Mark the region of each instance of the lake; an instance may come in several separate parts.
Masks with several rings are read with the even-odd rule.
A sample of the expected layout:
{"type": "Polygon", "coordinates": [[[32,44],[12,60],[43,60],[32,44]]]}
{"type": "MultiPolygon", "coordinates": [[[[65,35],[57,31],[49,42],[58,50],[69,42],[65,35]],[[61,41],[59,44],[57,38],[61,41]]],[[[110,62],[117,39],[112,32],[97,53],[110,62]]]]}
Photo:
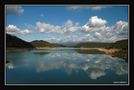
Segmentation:
{"type": "Polygon", "coordinates": [[[90,53],[90,51],[85,53],[82,51],[74,49],[44,49],[42,50],[35,50],[23,51],[19,51],[7,52],[6,55],[6,61],[7,59],[6,68],[6,84],[128,84],[128,63],[124,60],[120,58],[116,57],[112,57],[99,52],[97,53],[90,53]]]}

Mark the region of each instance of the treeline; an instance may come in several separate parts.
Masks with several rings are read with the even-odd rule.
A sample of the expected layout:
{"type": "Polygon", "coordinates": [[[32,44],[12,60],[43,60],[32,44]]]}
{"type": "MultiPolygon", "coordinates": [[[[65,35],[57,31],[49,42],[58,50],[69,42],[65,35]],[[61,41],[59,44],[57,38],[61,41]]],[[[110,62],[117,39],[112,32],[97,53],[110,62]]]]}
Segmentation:
{"type": "Polygon", "coordinates": [[[40,40],[35,40],[31,42],[32,45],[36,47],[66,47],[63,45],[52,43],[50,43],[46,41],[40,40]]]}
{"type": "Polygon", "coordinates": [[[88,42],[80,43],[75,46],[76,47],[78,48],[79,47],[94,48],[114,48],[127,49],[128,47],[128,39],[124,39],[126,40],[121,40],[114,43],[108,43],[94,42],[88,42]]]}

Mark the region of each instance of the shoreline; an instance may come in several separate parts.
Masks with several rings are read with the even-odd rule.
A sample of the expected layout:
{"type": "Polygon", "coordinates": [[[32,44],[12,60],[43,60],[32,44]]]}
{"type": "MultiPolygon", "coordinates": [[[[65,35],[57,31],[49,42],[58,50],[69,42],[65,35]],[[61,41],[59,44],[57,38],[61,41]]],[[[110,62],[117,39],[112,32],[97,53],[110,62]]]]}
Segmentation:
{"type": "Polygon", "coordinates": [[[6,48],[5,50],[6,52],[15,51],[22,51],[33,50],[32,48],[6,48]]]}
{"type": "Polygon", "coordinates": [[[110,49],[104,48],[86,48],[82,47],[78,48],[70,47],[37,47],[35,48],[8,48],[7,47],[6,52],[15,51],[22,51],[35,50],[51,49],[73,49],[86,50],[97,50],[103,52],[107,55],[109,55],[113,57],[119,57],[125,59],[125,61],[128,61],[128,50],[124,50],[117,48],[108,48],[110,49]]]}

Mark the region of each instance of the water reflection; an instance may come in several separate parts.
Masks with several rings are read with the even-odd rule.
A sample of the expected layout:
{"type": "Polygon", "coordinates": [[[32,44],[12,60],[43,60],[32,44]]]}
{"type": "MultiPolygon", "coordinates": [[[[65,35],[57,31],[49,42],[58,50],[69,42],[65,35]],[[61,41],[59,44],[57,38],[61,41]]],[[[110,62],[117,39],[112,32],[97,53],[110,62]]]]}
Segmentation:
{"type": "MultiPolygon", "coordinates": [[[[128,73],[128,67],[127,63],[123,59],[115,57],[113,57],[103,54],[82,54],[75,52],[76,53],[64,52],[48,52],[50,53],[46,53],[39,55],[41,56],[36,56],[33,58],[31,58],[20,61],[24,65],[29,65],[29,66],[34,68],[37,73],[45,72],[48,71],[53,70],[57,70],[62,69],[66,74],[70,75],[74,72],[78,73],[80,69],[81,70],[85,72],[89,77],[91,79],[97,79],[99,78],[107,75],[107,70],[109,70],[113,72],[117,75],[124,75],[128,73]]],[[[14,64],[18,64],[17,63],[10,61],[10,63],[7,63],[6,66],[9,69],[14,69],[18,67],[14,64]]],[[[32,53],[30,54],[34,54],[34,55],[36,54],[32,53]]],[[[39,53],[41,53],[40,51],[39,53]]]]}
{"type": "Polygon", "coordinates": [[[44,60],[39,63],[38,62],[37,70],[36,68],[37,72],[49,71],[48,70],[64,68],[65,72],[71,74],[73,70],[74,71],[78,69],[81,69],[85,71],[91,79],[96,79],[102,76],[105,76],[106,74],[105,70],[111,70],[115,72],[116,74],[121,75],[129,73],[127,71],[127,63],[125,63],[125,61],[119,58],[107,56],[108,55],[91,55],[93,54],[86,55],[78,54],[78,53],[76,54],[62,53],[58,54],[60,53],[57,53],[53,54],[49,54],[45,56],[50,58],[48,59],[52,61],[44,60]],[[54,59],[58,58],[58,60],[56,60],[54,59]]]}
{"type": "Polygon", "coordinates": [[[86,49],[88,50],[84,49],[86,50],[80,49],[75,49],[78,53],[85,54],[103,54],[105,53],[96,49],[91,49],[90,50],[86,49]]]}
{"type": "MultiPolygon", "coordinates": [[[[106,74],[104,70],[97,68],[91,70],[91,74],[89,74],[89,77],[92,79],[96,79],[102,76],[105,76],[106,74]]],[[[90,73],[88,71],[87,69],[87,73],[90,73]]]]}
{"type": "Polygon", "coordinates": [[[6,67],[9,69],[14,69],[15,67],[13,63],[6,63],[6,67]]]}

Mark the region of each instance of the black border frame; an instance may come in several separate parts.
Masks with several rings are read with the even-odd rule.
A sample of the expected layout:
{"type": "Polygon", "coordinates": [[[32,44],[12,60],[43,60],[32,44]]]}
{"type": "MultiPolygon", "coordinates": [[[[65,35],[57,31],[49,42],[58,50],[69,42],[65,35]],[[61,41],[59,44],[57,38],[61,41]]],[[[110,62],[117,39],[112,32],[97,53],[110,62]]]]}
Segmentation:
{"type": "MultiPolygon", "coordinates": [[[[96,86],[98,85],[94,86],[91,86],[91,85],[87,87],[93,87],[97,89],[99,89],[101,87],[108,87],[112,89],[117,88],[124,89],[122,88],[126,89],[130,88],[134,86],[134,82],[133,79],[134,81],[133,75],[134,77],[133,71],[133,69],[132,71],[134,65],[133,64],[134,61],[132,60],[134,59],[132,54],[134,53],[133,50],[134,43],[132,42],[133,38],[132,39],[133,35],[133,31],[134,27],[133,29],[134,24],[133,19],[134,21],[133,16],[134,16],[133,11],[134,7],[133,0],[75,0],[77,1],[73,0],[63,0],[59,1],[55,0],[50,0],[46,1],[40,0],[1,0],[0,3],[1,4],[0,7],[0,14],[1,12],[0,17],[1,17],[0,24],[0,33],[1,31],[0,40],[0,87],[6,87],[4,81],[5,83],[4,78],[4,58],[5,60],[4,53],[4,47],[5,49],[4,40],[5,42],[4,37],[4,28],[5,30],[4,23],[5,23],[4,18],[4,8],[5,4],[28,4],[28,5],[32,4],[33,6],[33,4],[37,5],[35,4],[42,5],[50,5],[48,4],[54,5],[59,4],[57,5],[61,4],[62,5],[67,4],[71,5],[72,4],[83,4],[87,5],[92,4],[90,5],[95,4],[105,4],[103,5],[110,4],[129,4],[129,22],[130,26],[129,37],[130,41],[129,45],[130,49],[129,53],[130,55],[129,60],[130,58],[129,64],[130,62],[129,68],[130,66],[129,79],[130,77],[129,86],[96,86]]],[[[38,87],[40,86],[35,86],[38,87]]],[[[47,87],[49,86],[44,86],[47,87]]],[[[23,89],[25,88],[24,86],[23,89]]],[[[21,85],[20,87],[22,87],[21,85]]],[[[26,87],[28,87],[27,85],[26,87]]],[[[34,85],[33,87],[35,87],[34,85]]]]}

